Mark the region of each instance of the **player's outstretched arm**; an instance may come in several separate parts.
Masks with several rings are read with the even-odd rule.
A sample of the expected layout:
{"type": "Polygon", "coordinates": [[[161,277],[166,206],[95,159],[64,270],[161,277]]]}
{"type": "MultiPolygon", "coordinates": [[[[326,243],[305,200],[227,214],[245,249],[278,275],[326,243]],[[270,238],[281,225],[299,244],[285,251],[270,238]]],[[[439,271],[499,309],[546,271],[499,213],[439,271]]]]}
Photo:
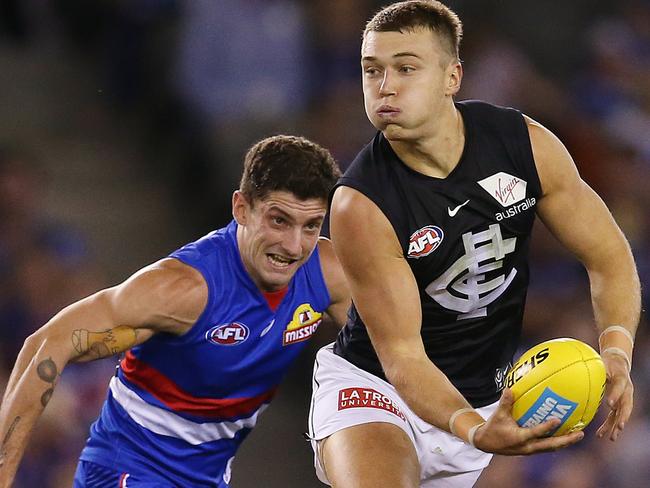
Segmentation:
{"type": "Polygon", "coordinates": [[[332,241],[347,278],[355,305],[365,324],[386,376],[412,410],[424,420],[469,442],[473,441],[478,448],[488,452],[511,454],[525,454],[561,448],[578,441],[582,434],[554,438],[540,442],[540,438],[556,425],[547,422],[536,429],[524,429],[517,426],[510,414],[511,405],[502,405],[497,416],[493,415],[483,427],[484,419],[477,413],[443,373],[431,362],[426,354],[420,333],[422,317],[417,283],[404,257],[394,230],[385,216],[369,199],[355,189],[341,187],[336,190],[332,203],[331,220],[332,241]]]}
{"type": "Polygon", "coordinates": [[[610,408],[610,413],[598,432],[599,437],[605,436],[615,441],[631,415],[633,404],[633,387],[630,374],[634,337],[640,316],[640,283],[629,244],[601,198],[581,179],[570,155],[562,143],[549,131],[531,119],[527,118],[528,127],[535,161],[542,185],[543,195],[539,202],[537,211],[540,218],[563,245],[576,255],[586,268],[590,280],[592,301],[596,323],[600,336],[600,350],[607,372],[607,386],[604,403],[610,408]]]}
{"type": "Polygon", "coordinates": [[[197,271],[173,259],[166,259],[141,270],[122,284],[96,293],[65,308],[27,339],[19,354],[7,386],[0,410],[0,487],[5,488],[11,485],[32,429],[51,397],[64,367],[71,361],[88,361],[117,354],[145,341],[158,331],[180,334],[188,330],[201,313],[207,301],[207,285],[197,271]]]}
{"type": "Polygon", "coordinates": [[[320,238],[318,244],[321,266],[323,274],[331,300],[330,305],[327,310],[327,314],[339,329],[345,325],[348,310],[351,304],[351,300],[350,291],[341,265],[336,255],[331,241],[326,238],[320,238]]]}

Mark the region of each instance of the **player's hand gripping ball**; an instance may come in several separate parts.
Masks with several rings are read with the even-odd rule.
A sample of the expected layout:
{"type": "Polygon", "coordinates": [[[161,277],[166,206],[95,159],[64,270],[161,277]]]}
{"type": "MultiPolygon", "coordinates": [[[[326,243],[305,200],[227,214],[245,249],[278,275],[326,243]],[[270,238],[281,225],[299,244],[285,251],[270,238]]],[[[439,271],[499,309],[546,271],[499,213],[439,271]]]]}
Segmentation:
{"type": "Polygon", "coordinates": [[[555,416],[561,420],[561,425],[551,434],[556,436],[583,429],[591,422],[597,411],[605,391],[606,375],[604,364],[598,353],[588,345],[575,339],[564,338],[545,341],[524,352],[506,376],[506,386],[512,390],[514,401],[512,415],[521,427],[532,427],[555,416]]]}

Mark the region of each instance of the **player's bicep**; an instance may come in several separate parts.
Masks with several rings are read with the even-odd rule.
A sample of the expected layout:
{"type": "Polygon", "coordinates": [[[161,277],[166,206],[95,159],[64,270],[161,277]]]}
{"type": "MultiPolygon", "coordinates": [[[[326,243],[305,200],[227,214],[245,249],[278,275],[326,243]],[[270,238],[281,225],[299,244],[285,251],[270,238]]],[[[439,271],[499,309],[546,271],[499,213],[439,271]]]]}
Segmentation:
{"type": "Polygon", "coordinates": [[[538,202],[537,214],[551,232],[566,248],[577,256],[583,263],[587,264],[606,259],[624,240],[621,232],[603,201],[581,178],[570,155],[564,145],[549,131],[531,119],[527,118],[534,158],[542,186],[543,195],[538,202]]]}
{"type": "Polygon", "coordinates": [[[65,308],[49,321],[37,334],[44,343],[59,350],[62,355],[71,361],[88,361],[117,354],[145,341],[157,332],[181,333],[188,330],[201,313],[207,300],[207,286],[198,273],[174,260],[163,260],[141,270],[121,284],[98,292],[65,308]]]}
{"type": "Polygon", "coordinates": [[[199,271],[175,259],[164,259],[142,269],[120,285],[108,291],[113,323],[128,324],[134,327],[145,327],[157,332],[168,332],[179,336],[189,330],[204,310],[208,300],[208,288],[205,279],[199,271]]]}
{"type": "Polygon", "coordinates": [[[345,272],[355,306],[364,322],[376,351],[385,370],[395,362],[424,351],[420,335],[421,313],[418,289],[413,275],[403,256],[402,251],[394,231],[385,215],[366,197],[357,191],[347,187],[339,187],[334,195],[331,213],[331,232],[335,250],[345,272]]]}

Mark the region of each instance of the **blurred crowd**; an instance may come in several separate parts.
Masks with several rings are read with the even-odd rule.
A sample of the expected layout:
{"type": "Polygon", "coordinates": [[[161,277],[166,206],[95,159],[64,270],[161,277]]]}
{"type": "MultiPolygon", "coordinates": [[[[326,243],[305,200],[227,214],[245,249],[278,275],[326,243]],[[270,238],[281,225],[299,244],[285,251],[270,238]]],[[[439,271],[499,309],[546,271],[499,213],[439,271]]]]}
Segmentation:
{"type": "MultiPolygon", "coordinates": [[[[116,126],[127,120],[142,156],[139,171],[169,188],[175,210],[167,223],[189,240],[229,221],[231,192],[236,187],[245,148],[262,136],[280,132],[304,134],[329,148],[344,168],[374,133],[363,112],[358,59],[363,22],[384,2],[369,0],[94,0],[0,0],[0,52],[17,57],[56,45],[59,55],[72,59],[78,74],[91,73],[101,81],[101,109],[116,126]]],[[[520,109],[555,132],[570,150],[583,177],[607,203],[632,245],[643,284],[650,278],[650,192],[646,191],[650,167],[650,0],[595,1],[477,2],[459,0],[447,2],[464,20],[465,36],[461,51],[466,75],[459,99],[476,98],[520,109]]],[[[30,146],[55,129],[59,138],[79,139],[85,134],[37,123],[28,131],[4,122],[0,140],[0,389],[4,384],[24,339],[67,304],[110,284],[87,229],[49,211],[42,196],[58,190],[51,169],[66,162],[48,159],[47,148],[35,154],[30,146]]],[[[478,487],[643,488],[650,478],[650,337],[644,317],[638,333],[634,358],[635,413],[618,443],[595,439],[593,424],[583,442],[567,451],[525,458],[497,458],[481,478],[478,487]]],[[[97,414],[116,360],[68,367],[28,449],[15,487],[68,487],[90,422],[97,414]]],[[[579,263],[556,243],[542,225],[537,225],[532,254],[531,282],[521,350],[548,338],[571,336],[596,345],[586,273],[579,263]]],[[[276,406],[297,405],[291,423],[306,422],[310,362],[317,345],[333,338],[334,331],[324,331],[300,364],[302,375],[292,375],[286,388],[289,401],[276,406]]],[[[292,465],[297,481],[277,485],[272,477],[252,485],[234,471],[233,487],[320,486],[311,474],[309,446],[298,442],[302,467],[292,465]]],[[[0,92],[21,82],[27,91],[37,85],[11,78],[0,56],[0,92]]],[[[282,425],[274,425],[279,436],[288,435],[282,425]]],[[[270,422],[281,422],[281,411],[270,422]]],[[[105,199],[115,197],[107,187],[105,199]]]]}

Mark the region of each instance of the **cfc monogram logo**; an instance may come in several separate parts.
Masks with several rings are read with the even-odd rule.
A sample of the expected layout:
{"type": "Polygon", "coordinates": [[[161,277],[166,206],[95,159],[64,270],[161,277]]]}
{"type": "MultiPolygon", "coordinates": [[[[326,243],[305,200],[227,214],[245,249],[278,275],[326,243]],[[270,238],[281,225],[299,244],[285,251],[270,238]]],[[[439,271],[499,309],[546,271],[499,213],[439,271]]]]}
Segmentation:
{"type": "Polygon", "coordinates": [[[513,268],[507,276],[500,274],[486,282],[486,273],[502,269],[505,256],[515,250],[516,238],[503,239],[499,224],[494,224],[489,226],[488,230],[474,234],[470,232],[462,235],[465,254],[458,259],[448,270],[427,286],[426,293],[442,306],[450,310],[461,312],[457,320],[487,316],[487,306],[499,297],[508,287],[518,272],[513,268]],[[450,293],[450,288],[456,293],[450,293]]]}

